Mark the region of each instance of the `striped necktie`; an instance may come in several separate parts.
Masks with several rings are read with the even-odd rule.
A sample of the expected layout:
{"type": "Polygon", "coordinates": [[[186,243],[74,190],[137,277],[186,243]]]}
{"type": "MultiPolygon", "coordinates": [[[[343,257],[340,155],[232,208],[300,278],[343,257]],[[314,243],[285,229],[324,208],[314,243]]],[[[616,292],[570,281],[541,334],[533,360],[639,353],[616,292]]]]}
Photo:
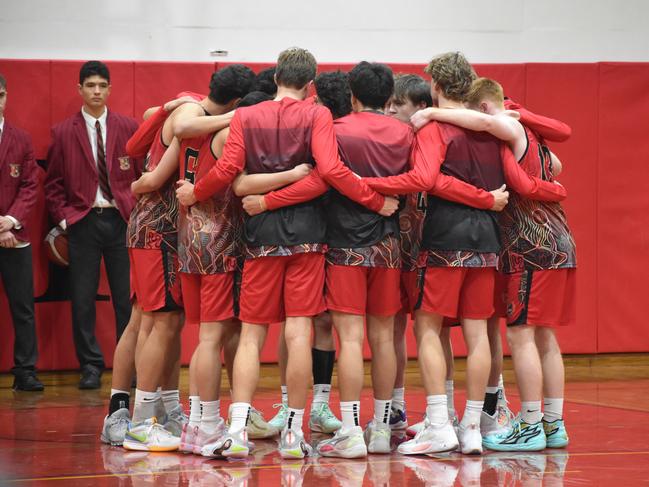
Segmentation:
{"type": "Polygon", "coordinates": [[[100,189],[103,196],[106,200],[111,201],[114,199],[111,191],[106,163],[105,151],[100,122],[97,120],[95,125],[97,136],[97,164],[99,184],[100,189]]]}

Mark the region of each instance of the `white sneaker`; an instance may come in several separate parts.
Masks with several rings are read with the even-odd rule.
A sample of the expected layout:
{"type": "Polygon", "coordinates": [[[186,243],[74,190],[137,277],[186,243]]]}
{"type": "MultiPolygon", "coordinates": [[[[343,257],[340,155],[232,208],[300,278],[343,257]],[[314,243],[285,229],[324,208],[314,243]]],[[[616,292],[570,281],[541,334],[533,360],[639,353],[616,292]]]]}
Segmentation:
{"type": "MultiPolygon", "coordinates": [[[[213,431],[209,432],[200,426],[196,428],[196,433],[194,437],[193,449],[193,453],[197,455],[202,455],[202,451],[204,446],[217,442],[226,432],[226,427],[223,419],[220,417],[216,427],[213,431]]],[[[204,456],[213,457],[210,455],[203,455],[204,456]]]]}
{"type": "Polygon", "coordinates": [[[387,454],[391,453],[391,448],[390,444],[391,432],[390,426],[381,422],[378,422],[374,419],[367,424],[364,434],[364,438],[369,453],[380,453],[387,454]]]}
{"type": "Polygon", "coordinates": [[[467,426],[460,424],[458,434],[461,452],[466,455],[478,455],[482,454],[482,436],[480,433],[480,427],[477,423],[472,423],[467,426]]]}
{"type": "Polygon", "coordinates": [[[347,430],[343,427],[336,432],[333,438],[325,440],[319,443],[317,447],[318,453],[322,456],[348,458],[359,458],[367,456],[367,449],[363,435],[363,431],[360,426],[355,426],[347,430]]]}
{"type": "Polygon", "coordinates": [[[483,410],[481,414],[480,425],[480,432],[483,437],[485,437],[491,434],[495,434],[500,433],[507,429],[509,425],[509,421],[505,422],[504,425],[501,425],[500,420],[500,416],[498,411],[492,416],[483,410]]]}
{"type": "Polygon", "coordinates": [[[180,438],[175,436],[170,433],[157,423],[156,418],[150,418],[145,421],[138,423],[132,423],[128,425],[123,444],[124,448],[130,450],[158,452],[178,450],[180,443],[180,438]]]}
{"type": "Polygon", "coordinates": [[[251,406],[247,428],[248,435],[250,439],[266,439],[275,436],[279,430],[272,425],[266,422],[261,412],[252,407],[251,406]]]}
{"type": "Polygon", "coordinates": [[[440,425],[430,423],[427,418],[424,422],[424,427],[413,439],[399,445],[398,452],[402,454],[409,455],[447,452],[455,450],[458,446],[458,442],[456,434],[452,425],[448,420],[440,425]]]}
{"type": "Polygon", "coordinates": [[[307,456],[312,456],[313,452],[312,448],[305,440],[303,434],[285,428],[280,434],[279,450],[280,456],[285,459],[301,459],[307,456]]]}

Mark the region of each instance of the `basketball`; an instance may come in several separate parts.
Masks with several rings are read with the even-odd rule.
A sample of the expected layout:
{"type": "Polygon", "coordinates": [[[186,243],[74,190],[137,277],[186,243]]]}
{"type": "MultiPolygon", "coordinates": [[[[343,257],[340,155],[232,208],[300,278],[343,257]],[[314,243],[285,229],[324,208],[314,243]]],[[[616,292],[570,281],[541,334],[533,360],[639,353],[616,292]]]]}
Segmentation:
{"type": "Polygon", "coordinates": [[[48,233],[45,239],[47,256],[50,261],[55,264],[62,267],[67,267],[69,263],[68,242],[67,233],[58,226],[54,226],[48,233]]]}

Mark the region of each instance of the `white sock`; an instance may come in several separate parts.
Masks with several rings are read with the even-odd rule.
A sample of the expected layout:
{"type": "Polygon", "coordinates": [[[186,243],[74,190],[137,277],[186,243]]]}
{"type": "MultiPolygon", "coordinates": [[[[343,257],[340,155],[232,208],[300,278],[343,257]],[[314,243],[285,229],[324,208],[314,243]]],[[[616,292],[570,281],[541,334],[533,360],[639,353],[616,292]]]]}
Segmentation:
{"type": "Polygon", "coordinates": [[[472,424],[480,425],[480,420],[483,407],[485,401],[475,401],[467,400],[464,413],[461,424],[465,428],[472,424]]]}
{"type": "Polygon", "coordinates": [[[193,428],[194,427],[199,425],[201,421],[201,405],[199,396],[189,396],[190,411],[189,420],[189,426],[193,428]]]}
{"type": "Polygon", "coordinates": [[[543,405],[544,412],[543,413],[543,419],[548,422],[551,422],[562,419],[563,404],[564,400],[563,398],[544,398],[543,405]]]}
{"type": "Polygon", "coordinates": [[[374,420],[378,423],[389,424],[390,411],[392,400],[386,400],[374,399],[374,420]]]}
{"type": "Polygon", "coordinates": [[[291,430],[297,433],[302,434],[302,427],[303,423],[304,409],[295,409],[289,407],[287,419],[286,428],[291,430]]]}
{"type": "Polygon", "coordinates": [[[155,416],[155,408],[156,402],[159,398],[158,391],[150,392],[136,389],[135,396],[135,403],[133,415],[133,422],[140,422],[155,416]]]}
{"type": "Polygon", "coordinates": [[[430,395],[426,397],[427,406],[426,409],[426,416],[430,423],[439,425],[448,421],[449,417],[447,406],[447,395],[430,395]]]}
{"type": "Polygon", "coordinates": [[[202,430],[208,433],[211,433],[215,431],[219,423],[220,417],[220,400],[213,401],[200,401],[200,406],[202,413],[200,424],[202,430]]]}
{"type": "Polygon", "coordinates": [[[286,385],[281,385],[282,404],[287,405],[288,403],[288,390],[286,385]]]}
{"type": "Polygon", "coordinates": [[[499,403],[503,401],[506,405],[506,399],[504,383],[502,373],[499,377],[498,387],[499,391],[499,403]]]}
{"type": "Polygon", "coordinates": [[[343,427],[346,430],[355,426],[360,426],[360,401],[341,401],[340,404],[341,413],[342,417],[343,427]]]}
{"type": "Polygon", "coordinates": [[[540,422],[543,416],[541,410],[541,401],[531,401],[527,402],[521,402],[521,417],[524,422],[528,424],[534,424],[540,422]]]}
{"type": "Polygon", "coordinates": [[[111,389],[110,396],[111,397],[115,395],[116,394],[125,394],[130,396],[130,391],[127,391],[115,389],[111,389]]]}
{"type": "Polygon", "coordinates": [[[314,405],[318,403],[323,403],[328,404],[330,395],[331,385],[329,384],[314,384],[313,389],[313,400],[312,404],[314,405]]]}
{"type": "Polygon", "coordinates": [[[395,408],[403,411],[405,408],[405,388],[394,388],[392,395],[392,406],[395,408]]]}
{"type": "Polygon", "coordinates": [[[180,407],[180,397],[179,390],[162,390],[160,394],[166,411],[168,413],[177,408],[180,407]]]}
{"type": "Polygon", "coordinates": [[[247,422],[251,405],[248,403],[236,402],[238,403],[232,403],[230,407],[231,415],[231,423],[229,429],[230,434],[239,431],[247,426],[247,422]]]}
{"type": "Polygon", "coordinates": [[[454,380],[446,380],[445,383],[446,398],[447,404],[448,413],[449,419],[453,417],[455,413],[454,402],[454,380]]]}

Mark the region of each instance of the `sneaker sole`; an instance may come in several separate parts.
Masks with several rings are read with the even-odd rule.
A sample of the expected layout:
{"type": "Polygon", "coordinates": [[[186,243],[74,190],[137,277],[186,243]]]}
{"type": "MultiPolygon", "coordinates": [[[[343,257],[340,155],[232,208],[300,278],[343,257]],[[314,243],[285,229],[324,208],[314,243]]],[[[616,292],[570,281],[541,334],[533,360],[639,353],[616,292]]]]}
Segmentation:
{"type": "Polygon", "coordinates": [[[548,442],[546,444],[546,448],[548,448],[559,449],[567,447],[569,444],[569,440],[564,440],[566,441],[548,442]]]}
{"type": "Polygon", "coordinates": [[[386,450],[386,448],[380,448],[368,447],[367,449],[368,453],[377,454],[389,454],[391,453],[391,449],[389,446],[386,450]]]}
{"type": "Polygon", "coordinates": [[[405,452],[398,448],[398,453],[405,455],[427,455],[431,454],[440,453],[452,452],[457,450],[459,445],[457,443],[451,447],[444,449],[440,449],[442,450],[432,448],[426,451],[412,452],[405,452]]]}
{"type": "Polygon", "coordinates": [[[541,451],[546,448],[546,444],[532,445],[500,445],[502,444],[495,445],[485,444],[483,441],[483,448],[485,448],[494,451],[514,452],[521,451],[541,451]]]}
{"type": "Polygon", "coordinates": [[[148,446],[141,443],[131,442],[125,440],[122,445],[125,449],[133,451],[163,452],[178,451],[178,445],[168,446],[148,446]]]}
{"type": "Polygon", "coordinates": [[[329,452],[318,452],[321,456],[330,457],[343,458],[347,459],[360,458],[364,458],[368,456],[368,452],[366,447],[365,447],[350,451],[342,451],[344,452],[334,450],[329,452]]]}

